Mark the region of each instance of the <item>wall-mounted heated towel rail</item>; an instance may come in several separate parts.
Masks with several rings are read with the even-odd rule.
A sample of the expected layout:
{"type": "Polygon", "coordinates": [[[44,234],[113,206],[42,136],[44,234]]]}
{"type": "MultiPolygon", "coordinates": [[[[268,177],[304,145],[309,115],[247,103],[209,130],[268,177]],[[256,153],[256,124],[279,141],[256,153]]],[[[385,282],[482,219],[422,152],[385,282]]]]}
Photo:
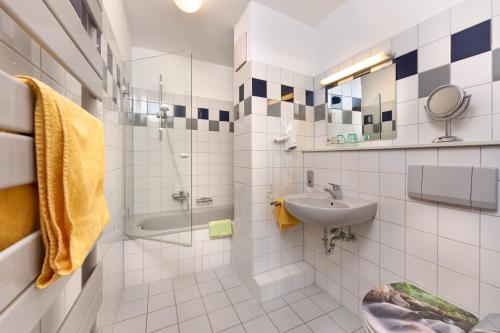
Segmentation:
{"type": "MultiPolygon", "coordinates": [[[[62,278],[47,288],[42,290],[36,288],[34,282],[40,272],[41,265],[44,255],[40,233],[37,231],[0,252],[0,332],[30,332],[58,297],[69,280],[69,276],[62,278]]],[[[34,102],[29,88],[25,85],[6,73],[0,71],[0,189],[3,189],[36,182],[34,141],[33,136],[33,118],[34,102]]],[[[72,308],[59,332],[90,332],[89,326],[93,323],[102,298],[102,265],[97,265],[72,308]]]]}

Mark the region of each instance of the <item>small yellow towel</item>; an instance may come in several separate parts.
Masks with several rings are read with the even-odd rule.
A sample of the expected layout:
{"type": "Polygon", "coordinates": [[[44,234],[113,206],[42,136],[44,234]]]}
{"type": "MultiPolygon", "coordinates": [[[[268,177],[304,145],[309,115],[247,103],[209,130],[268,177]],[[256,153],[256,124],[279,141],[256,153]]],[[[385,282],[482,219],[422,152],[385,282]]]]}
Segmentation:
{"type": "Polygon", "coordinates": [[[284,201],[281,197],[275,201],[279,204],[276,207],[276,221],[279,226],[280,230],[284,230],[294,226],[300,223],[300,221],[296,219],[296,218],[289,214],[284,205],[284,201]]]}
{"type": "Polygon", "coordinates": [[[29,235],[39,228],[38,205],[38,197],[36,184],[30,184],[19,186],[0,190],[0,252],[20,240],[29,235]]]}
{"type": "Polygon", "coordinates": [[[102,123],[82,108],[36,79],[21,76],[17,78],[30,87],[35,97],[35,140],[41,233],[45,250],[45,256],[41,273],[36,282],[37,287],[44,288],[62,276],[71,274],[81,266],[109,219],[109,213],[103,190],[105,169],[104,156],[104,136],[102,123]]]}
{"type": "Polygon", "coordinates": [[[227,220],[211,221],[208,223],[209,227],[209,234],[210,238],[218,238],[227,237],[232,235],[232,221],[229,219],[225,219],[227,220]]]}

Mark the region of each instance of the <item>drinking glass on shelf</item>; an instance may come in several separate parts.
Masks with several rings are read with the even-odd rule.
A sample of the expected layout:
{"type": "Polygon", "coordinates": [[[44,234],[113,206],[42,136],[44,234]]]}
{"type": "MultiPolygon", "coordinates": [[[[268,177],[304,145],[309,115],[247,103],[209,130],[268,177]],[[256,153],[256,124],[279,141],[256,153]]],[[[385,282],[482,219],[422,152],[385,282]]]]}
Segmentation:
{"type": "Polygon", "coordinates": [[[336,143],[339,144],[344,144],[346,141],[345,136],[341,134],[340,134],[336,136],[336,143]]]}
{"type": "Polygon", "coordinates": [[[349,143],[356,143],[358,140],[357,135],[354,133],[350,133],[352,134],[348,134],[348,139],[347,139],[349,143]]]}
{"type": "Polygon", "coordinates": [[[370,136],[367,134],[363,134],[360,139],[361,142],[366,142],[370,141],[370,136]]]}

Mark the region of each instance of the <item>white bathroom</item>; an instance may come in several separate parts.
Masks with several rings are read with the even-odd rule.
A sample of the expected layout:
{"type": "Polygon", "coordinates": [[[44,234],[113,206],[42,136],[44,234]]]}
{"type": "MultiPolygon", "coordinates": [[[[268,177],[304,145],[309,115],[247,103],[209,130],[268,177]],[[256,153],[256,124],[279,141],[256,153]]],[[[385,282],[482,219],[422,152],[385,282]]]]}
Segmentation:
{"type": "Polygon", "coordinates": [[[500,332],[500,1],[494,0],[61,0],[0,0],[0,251],[0,332],[43,333],[256,333],[293,332],[376,333],[409,332],[466,333],[500,332]]]}

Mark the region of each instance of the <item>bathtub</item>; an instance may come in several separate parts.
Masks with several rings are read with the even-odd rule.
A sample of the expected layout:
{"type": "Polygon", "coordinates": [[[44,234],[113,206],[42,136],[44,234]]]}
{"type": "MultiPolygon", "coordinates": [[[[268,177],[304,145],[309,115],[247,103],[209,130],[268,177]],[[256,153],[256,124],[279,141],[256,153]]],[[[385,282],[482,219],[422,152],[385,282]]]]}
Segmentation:
{"type": "Polygon", "coordinates": [[[149,238],[176,233],[187,232],[191,230],[197,230],[207,228],[209,221],[234,218],[234,209],[233,205],[223,205],[219,206],[198,207],[189,212],[178,210],[174,210],[157,213],[136,215],[132,218],[128,220],[126,224],[125,235],[131,238],[149,238]],[[192,227],[189,219],[191,212],[192,227]]]}

